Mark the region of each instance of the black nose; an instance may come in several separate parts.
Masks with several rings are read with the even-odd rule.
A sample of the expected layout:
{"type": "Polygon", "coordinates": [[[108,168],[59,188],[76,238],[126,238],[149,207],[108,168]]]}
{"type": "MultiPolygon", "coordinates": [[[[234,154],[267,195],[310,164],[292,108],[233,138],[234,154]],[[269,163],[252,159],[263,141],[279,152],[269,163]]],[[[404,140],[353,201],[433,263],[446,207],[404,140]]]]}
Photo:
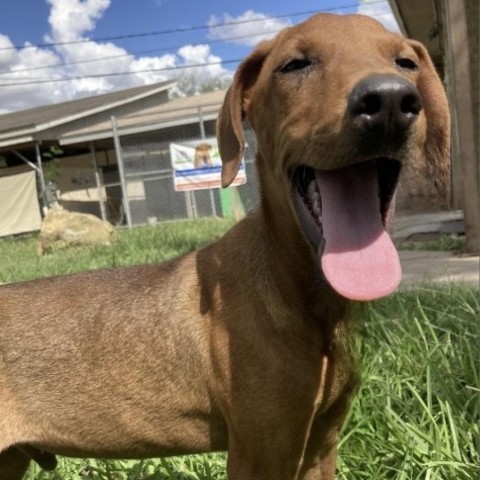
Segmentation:
{"type": "Polygon", "coordinates": [[[350,95],[348,102],[348,109],[355,123],[359,128],[367,130],[379,130],[383,132],[393,133],[405,130],[414,122],[422,108],[421,96],[415,86],[408,81],[400,77],[385,75],[374,75],[361,80],[354,88],[350,95]]]}

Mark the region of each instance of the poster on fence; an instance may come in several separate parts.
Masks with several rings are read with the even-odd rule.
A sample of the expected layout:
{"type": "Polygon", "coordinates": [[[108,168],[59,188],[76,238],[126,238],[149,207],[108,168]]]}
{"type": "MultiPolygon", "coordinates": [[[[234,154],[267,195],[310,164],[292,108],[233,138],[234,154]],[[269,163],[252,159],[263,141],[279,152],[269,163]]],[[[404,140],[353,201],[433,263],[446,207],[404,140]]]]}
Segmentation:
{"type": "MultiPolygon", "coordinates": [[[[215,188],[221,188],[221,159],[219,154],[217,142],[215,138],[208,138],[199,140],[174,143],[170,143],[170,152],[174,176],[174,187],[176,191],[180,191],[197,190],[215,188]]],[[[243,160],[239,171],[234,181],[230,186],[237,186],[246,183],[246,172],[243,160]]]]}

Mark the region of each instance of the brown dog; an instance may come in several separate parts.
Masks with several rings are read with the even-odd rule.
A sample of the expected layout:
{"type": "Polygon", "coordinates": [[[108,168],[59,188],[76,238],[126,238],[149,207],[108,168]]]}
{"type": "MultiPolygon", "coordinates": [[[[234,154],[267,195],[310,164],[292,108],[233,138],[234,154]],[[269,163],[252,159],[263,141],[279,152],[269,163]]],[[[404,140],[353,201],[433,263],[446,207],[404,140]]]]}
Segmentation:
{"type": "Polygon", "coordinates": [[[0,480],[20,480],[31,457],[45,467],[53,467],[55,454],[86,457],[148,457],[229,449],[228,472],[230,480],[334,479],[337,438],[356,382],[348,344],[348,321],[353,300],[370,300],[395,290],[400,276],[398,258],[384,227],[390,222],[398,174],[403,163],[425,161],[437,182],[448,182],[449,119],[445,94],[424,47],[385,30],[378,22],[363,16],[318,15],[303,23],[283,31],[272,41],[263,42],[240,66],[226,96],[218,122],[218,139],[223,162],[222,183],[229,186],[236,174],[244,147],[242,121],[246,117],[257,133],[259,148],[257,161],[261,188],[261,206],[217,242],[177,260],[161,264],[98,271],[3,286],[0,297],[0,480]]]}
{"type": "Polygon", "coordinates": [[[194,163],[194,168],[210,167],[213,165],[211,155],[212,146],[207,143],[202,143],[195,146],[194,163]]]}

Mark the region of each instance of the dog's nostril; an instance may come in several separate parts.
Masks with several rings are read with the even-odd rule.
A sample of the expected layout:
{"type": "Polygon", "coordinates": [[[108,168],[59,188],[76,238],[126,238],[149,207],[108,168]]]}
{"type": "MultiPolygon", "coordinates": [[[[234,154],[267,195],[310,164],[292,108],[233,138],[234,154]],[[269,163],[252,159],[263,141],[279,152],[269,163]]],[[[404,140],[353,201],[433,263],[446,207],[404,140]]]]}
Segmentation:
{"type": "Polygon", "coordinates": [[[363,105],[362,111],[358,112],[361,114],[374,115],[380,111],[382,107],[382,100],[380,95],[372,93],[365,96],[363,100],[363,105]]]}
{"type": "Polygon", "coordinates": [[[408,94],[404,96],[401,102],[400,108],[402,113],[418,115],[422,108],[421,100],[418,94],[408,94]]]}
{"type": "Polygon", "coordinates": [[[376,93],[367,93],[365,94],[358,95],[351,100],[349,105],[350,111],[354,116],[360,116],[365,115],[369,116],[374,115],[380,112],[382,108],[382,99],[380,95],[376,93]]]}

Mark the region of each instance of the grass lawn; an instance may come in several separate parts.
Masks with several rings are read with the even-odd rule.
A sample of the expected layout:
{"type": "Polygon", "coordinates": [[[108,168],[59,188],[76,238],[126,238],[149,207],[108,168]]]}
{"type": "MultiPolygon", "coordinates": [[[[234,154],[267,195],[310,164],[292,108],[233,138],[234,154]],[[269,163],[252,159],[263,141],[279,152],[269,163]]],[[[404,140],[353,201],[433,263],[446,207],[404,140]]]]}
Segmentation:
{"type": "MultiPolygon", "coordinates": [[[[479,290],[457,286],[425,287],[402,291],[392,296],[364,307],[356,323],[358,356],[362,382],[343,432],[339,452],[337,478],[348,480],[458,480],[478,478],[480,402],[479,389],[479,290]]],[[[161,261],[189,251],[224,233],[231,226],[225,221],[205,220],[194,223],[175,223],[122,231],[120,243],[113,248],[74,249],[39,257],[36,253],[37,237],[0,240],[0,283],[67,273],[95,268],[161,261]]],[[[191,480],[226,479],[224,453],[139,461],[113,461],[60,459],[56,473],[43,472],[33,464],[26,478],[33,480],[54,479],[74,480],[87,479],[162,479],[191,480]]]]}

